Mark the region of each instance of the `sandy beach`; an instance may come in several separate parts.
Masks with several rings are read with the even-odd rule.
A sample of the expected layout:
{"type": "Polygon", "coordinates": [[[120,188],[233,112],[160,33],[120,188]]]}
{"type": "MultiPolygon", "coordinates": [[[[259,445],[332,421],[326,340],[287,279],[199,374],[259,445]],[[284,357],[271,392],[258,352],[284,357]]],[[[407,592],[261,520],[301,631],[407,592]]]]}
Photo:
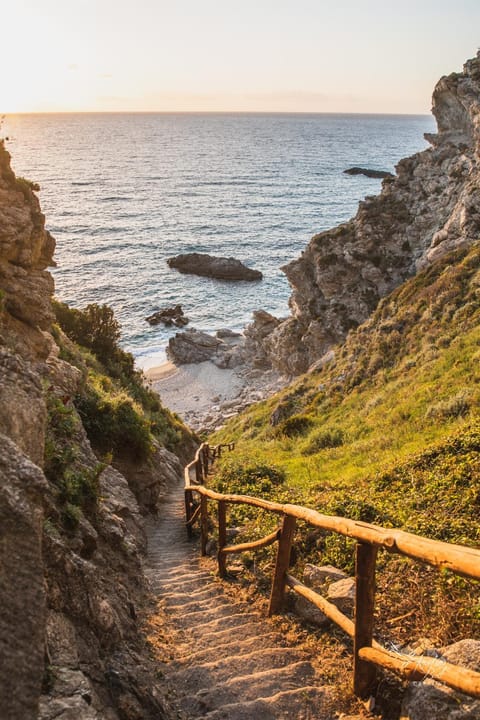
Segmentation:
{"type": "Polygon", "coordinates": [[[195,429],[212,423],[216,414],[220,413],[220,406],[224,406],[237,398],[245,386],[245,380],[234,369],[221,369],[209,360],[201,363],[175,366],[171,361],[145,371],[146,377],[150,385],[159,395],[163,404],[176,413],[188,424],[195,429]]]}
{"type": "Polygon", "coordinates": [[[205,361],[200,363],[177,366],[169,361],[144,372],[148,383],[159,395],[163,405],[175,412],[195,431],[212,432],[251,404],[265,399],[285,385],[286,380],[271,370],[261,370],[243,366],[232,369],[220,369],[212,361],[205,361]]]}

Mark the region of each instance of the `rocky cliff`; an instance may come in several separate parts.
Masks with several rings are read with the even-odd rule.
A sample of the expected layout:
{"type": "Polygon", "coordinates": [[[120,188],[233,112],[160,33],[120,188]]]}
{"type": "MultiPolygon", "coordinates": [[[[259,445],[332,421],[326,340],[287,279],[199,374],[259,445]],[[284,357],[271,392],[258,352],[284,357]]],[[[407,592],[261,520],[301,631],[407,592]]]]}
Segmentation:
{"type": "Polygon", "coordinates": [[[46,267],[53,263],[54,240],[47,231],[33,184],[13,175],[9,155],[0,142],[0,600],[0,714],[4,720],[67,718],[126,720],[170,717],[140,631],[139,613],[148,591],[141,563],[145,545],[141,511],[155,510],[162,490],[181,476],[181,466],[176,456],[155,444],[148,463],[124,457],[115,466],[94,454],[75,403],[87,373],[64,360],[52,334],[52,304],[53,280],[46,267]]]}
{"type": "Polygon", "coordinates": [[[400,162],[396,168],[396,177],[383,180],[382,193],[361,202],[356,216],[351,221],[313,237],[301,257],[283,268],[293,289],[290,301],[291,317],[281,322],[261,314],[247,330],[249,350],[258,366],[270,365],[288,375],[304,372],[327,352],[331,346],[343,340],[350,330],[364,322],[381,299],[419,270],[454,248],[476,242],[480,235],[480,55],[466,62],[462,73],[455,73],[441,79],[433,92],[433,110],[439,133],[426,136],[432,147],[400,162]]]}

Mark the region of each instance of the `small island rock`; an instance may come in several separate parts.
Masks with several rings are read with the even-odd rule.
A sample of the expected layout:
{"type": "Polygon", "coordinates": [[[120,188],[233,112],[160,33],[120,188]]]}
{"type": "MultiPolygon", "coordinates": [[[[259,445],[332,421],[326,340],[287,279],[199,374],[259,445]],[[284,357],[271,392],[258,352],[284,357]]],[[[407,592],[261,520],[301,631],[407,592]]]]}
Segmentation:
{"type": "Polygon", "coordinates": [[[370,178],[382,179],[385,178],[394,178],[393,174],[387,171],[369,169],[365,168],[357,167],[354,167],[344,170],[344,174],[355,175],[363,175],[370,178]]]}
{"type": "Polygon", "coordinates": [[[247,267],[240,260],[233,258],[217,257],[199,253],[188,253],[172,257],[167,260],[169,267],[174,268],[183,273],[193,274],[222,280],[237,281],[245,280],[250,281],[260,280],[264,277],[261,272],[247,267]]]}
{"type": "Polygon", "coordinates": [[[152,325],[156,325],[162,322],[165,326],[170,327],[173,325],[177,327],[183,327],[188,324],[189,320],[184,314],[181,305],[177,305],[163,308],[144,319],[152,325]]]}

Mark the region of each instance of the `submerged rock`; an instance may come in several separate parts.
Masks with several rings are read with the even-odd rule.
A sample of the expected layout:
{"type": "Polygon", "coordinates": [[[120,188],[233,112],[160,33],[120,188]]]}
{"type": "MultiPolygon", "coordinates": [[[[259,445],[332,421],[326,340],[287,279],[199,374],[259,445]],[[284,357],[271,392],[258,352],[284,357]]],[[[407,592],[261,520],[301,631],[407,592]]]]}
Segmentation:
{"type": "Polygon", "coordinates": [[[353,167],[342,171],[346,174],[353,175],[363,175],[370,178],[380,179],[389,178],[394,178],[393,174],[387,171],[377,170],[365,168],[357,167],[353,167]]]}
{"type": "Polygon", "coordinates": [[[169,267],[174,268],[183,273],[192,274],[223,280],[236,281],[240,281],[244,280],[249,281],[261,280],[263,276],[261,272],[250,268],[246,266],[240,261],[234,258],[217,257],[199,253],[188,253],[172,257],[167,260],[169,267]]]}

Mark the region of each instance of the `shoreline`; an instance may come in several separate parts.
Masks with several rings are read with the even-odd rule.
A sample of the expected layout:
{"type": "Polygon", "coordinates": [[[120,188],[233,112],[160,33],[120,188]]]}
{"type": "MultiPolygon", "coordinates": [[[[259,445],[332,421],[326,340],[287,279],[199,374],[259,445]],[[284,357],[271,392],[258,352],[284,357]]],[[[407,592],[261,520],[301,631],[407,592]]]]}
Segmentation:
{"type": "Polygon", "coordinates": [[[165,361],[165,362],[143,371],[143,372],[149,383],[157,382],[167,378],[171,377],[179,372],[179,367],[175,365],[170,361],[165,361]]]}
{"type": "Polygon", "coordinates": [[[171,411],[179,415],[184,422],[195,431],[208,434],[220,429],[227,420],[237,415],[247,407],[268,397],[285,385],[286,380],[273,371],[250,370],[243,366],[232,368],[220,368],[211,361],[207,360],[200,363],[176,365],[169,360],[144,372],[146,380],[151,389],[158,394],[163,405],[171,411]]]}

